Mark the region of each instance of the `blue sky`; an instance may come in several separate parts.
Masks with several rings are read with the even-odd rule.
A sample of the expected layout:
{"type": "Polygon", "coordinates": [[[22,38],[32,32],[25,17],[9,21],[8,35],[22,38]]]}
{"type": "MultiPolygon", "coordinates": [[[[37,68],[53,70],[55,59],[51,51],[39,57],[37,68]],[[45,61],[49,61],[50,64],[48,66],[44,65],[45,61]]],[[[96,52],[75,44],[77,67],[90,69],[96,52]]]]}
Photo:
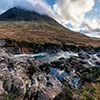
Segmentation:
{"type": "Polygon", "coordinates": [[[52,9],[55,2],[55,0],[46,0],[47,3],[52,6],[52,9]]]}
{"type": "Polygon", "coordinates": [[[66,27],[72,30],[80,32],[89,36],[95,37],[99,37],[100,39],[100,0],[4,0],[0,2],[0,13],[2,13],[10,8],[14,7],[15,6],[20,6],[24,8],[32,11],[33,10],[41,14],[44,14],[49,16],[53,18],[61,24],[66,27]]]}
{"type": "MultiPolygon", "coordinates": [[[[90,18],[91,19],[96,18],[98,17],[94,14],[97,14],[97,12],[100,12],[100,1],[99,3],[100,0],[94,0],[95,2],[95,6],[94,4],[93,9],[85,14],[85,18],[90,18]],[[98,11],[95,11],[96,10],[98,11]]],[[[51,4],[52,9],[53,8],[53,4],[54,5],[56,0],[46,0],[46,1],[50,6],[51,4]]],[[[70,23],[69,26],[71,26],[70,23]]],[[[100,17],[100,14],[98,14],[99,15],[100,17]]],[[[90,0],[90,1],[91,1],[92,0],[90,0]]]]}

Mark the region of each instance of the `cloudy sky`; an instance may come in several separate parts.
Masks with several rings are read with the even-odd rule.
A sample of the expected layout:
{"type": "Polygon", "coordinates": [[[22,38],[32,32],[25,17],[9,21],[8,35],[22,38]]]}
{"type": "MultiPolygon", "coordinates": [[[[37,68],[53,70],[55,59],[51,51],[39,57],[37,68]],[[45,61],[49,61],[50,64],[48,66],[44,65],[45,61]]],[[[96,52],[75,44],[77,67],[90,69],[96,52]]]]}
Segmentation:
{"type": "Polygon", "coordinates": [[[34,10],[39,13],[49,15],[49,16],[54,18],[55,19],[60,23],[66,27],[72,30],[78,31],[92,37],[95,37],[100,38],[100,0],[2,0],[0,3],[0,14],[7,10],[7,9],[11,8],[15,6],[20,6],[29,10],[34,10]]]}

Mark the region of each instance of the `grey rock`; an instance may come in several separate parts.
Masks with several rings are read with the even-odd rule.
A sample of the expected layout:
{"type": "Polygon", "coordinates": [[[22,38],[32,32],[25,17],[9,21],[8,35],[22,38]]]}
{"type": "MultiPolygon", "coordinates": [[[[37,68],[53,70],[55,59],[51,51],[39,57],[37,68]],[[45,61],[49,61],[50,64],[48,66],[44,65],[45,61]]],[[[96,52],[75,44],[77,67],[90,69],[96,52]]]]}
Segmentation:
{"type": "Polygon", "coordinates": [[[0,83],[0,94],[1,96],[4,92],[3,86],[3,82],[1,80],[0,83]]]}
{"type": "Polygon", "coordinates": [[[34,80],[34,83],[29,89],[27,93],[28,98],[33,97],[35,96],[37,92],[37,88],[39,85],[37,80],[36,79],[32,79],[33,82],[34,80]]]}
{"type": "Polygon", "coordinates": [[[8,92],[10,92],[12,88],[12,79],[11,78],[7,80],[6,80],[3,85],[4,85],[4,90],[8,92]]]}
{"type": "Polygon", "coordinates": [[[33,74],[32,78],[36,78],[39,84],[38,89],[39,93],[38,91],[38,100],[44,100],[42,99],[47,100],[51,100],[57,96],[62,90],[62,84],[60,82],[55,76],[51,75],[46,75],[46,73],[39,72],[35,72],[37,73],[33,74]],[[43,98],[48,97],[45,99],[43,98]]]}

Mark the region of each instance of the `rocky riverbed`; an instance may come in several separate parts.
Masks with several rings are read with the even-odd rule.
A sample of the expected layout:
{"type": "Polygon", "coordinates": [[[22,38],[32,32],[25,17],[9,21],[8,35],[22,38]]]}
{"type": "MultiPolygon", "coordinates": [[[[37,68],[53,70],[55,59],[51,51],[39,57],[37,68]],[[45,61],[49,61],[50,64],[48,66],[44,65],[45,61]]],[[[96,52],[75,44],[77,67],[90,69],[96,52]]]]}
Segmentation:
{"type": "Polygon", "coordinates": [[[51,100],[55,98],[56,98],[56,96],[60,94],[63,89],[63,86],[67,87],[70,90],[78,87],[83,85],[85,81],[85,80],[90,81],[95,81],[95,80],[98,76],[100,73],[100,68],[97,66],[100,66],[99,56],[99,52],[98,54],[91,54],[82,51],[77,54],[78,56],[71,55],[69,58],[65,57],[66,58],[62,57],[57,60],[51,61],[53,62],[46,62],[41,59],[36,60],[32,57],[25,56],[21,57],[16,57],[9,53],[7,53],[2,49],[0,49],[0,92],[1,98],[9,98],[9,94],[10,96],[10,98],[13,99],[13,100],[17,98],[25,100],[31,99],[44,100],[51,100]],[[95,70],[96,72],[98,71],[97,75],[95,75],[95,70]],[[94,67],[91,65],[94,65],[98,67],[94,67]],[[83,78],[81,77],[86,76],[83,78]],[[91,70],[91,75],[90,73],[91,70]]]}
{"type": "MultiPolygon", "coordinates": [[[[30,98],[32,98],[32,99],[37,95],[37,91],[38,91],[38,95],[37,99],[40,100],[45,100],[42,98],[47,98],[48,100],[53,98],[60,93],[62,89],[62,85],[60,81],[54,76],[50,75],[48,75],[44,72],[40,71],[41,72],[35,72],[33,75],[33,72],[30,76],[29,70],[30,66],[32,69],[33,65],[28,62],[29,59],[33,61],[32,63],[36,64],[37,67],[38,63],[41,64],[40,62],[34,62],[34,58],[29,58],[25,57],[21,58],[14,57],[13,55],[9,54],[7,54],[4,50],[0,49],[0,94],[1,96],[9,94],[8,95],[8,97],[10,93],[17,94],[13,97],[14,96],[10,97],[13,99],[18,98],[22,99],[22,98],[26,100],[30,98]]],[[[38,71],[38,68],[37,69],[38,71]]]]}
{"type": "MultiPolygon", "coordinates": [[[[15,99],[22,100],[83,100],[94,100],[96,99],[92,99],[86,96],[87,91],[91,97],[92,96],[99,99],[96,100],[99,100],[100,96],[99,94],[100,78],[100,55],[99,51],[89,50],[81,50],[78,52],[66,51],[61,51],[54,53],[46,53],[32,54],[27,54],[13,55],[7,51],[4,47],[1,47],[0,50],[0,100],[6,100],[4,99],[11,100],[17,100],[15,99]],[[95,88],[96,92],[94,94],[92,90],[86,88],[86,92],[85,95],[83,91],[84,89],[80,87],[85,87],[89,86],[90,82],[93,86],[98,86],[98,89],[97,87],[95,88]],[[89,83],[88,84],[88,85],[85,84],[89,83]]],[[[6,41],[0,41],[2,42],[1,44],[5,45],[6,41]]]]}

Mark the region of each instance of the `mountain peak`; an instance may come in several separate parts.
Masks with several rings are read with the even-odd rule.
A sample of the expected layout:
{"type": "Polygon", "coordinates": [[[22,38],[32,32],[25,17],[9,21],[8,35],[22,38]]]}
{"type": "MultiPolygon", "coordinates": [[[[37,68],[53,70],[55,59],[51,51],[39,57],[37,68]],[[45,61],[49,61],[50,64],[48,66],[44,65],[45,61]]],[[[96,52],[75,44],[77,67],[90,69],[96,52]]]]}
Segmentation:
{"type": "Polygon", "coordinates": [[[18,7],[14,7],[8,10],[2,14],[0,16],[0,20],[3,21],[22,21],[20,20],[26,21],[37,20],[50,21],[54,21],[54,19],[53,19],[48,16],[44,15],[39,15],[41,14],[34,12],[36,11],[31,11],[18,7]]]}

